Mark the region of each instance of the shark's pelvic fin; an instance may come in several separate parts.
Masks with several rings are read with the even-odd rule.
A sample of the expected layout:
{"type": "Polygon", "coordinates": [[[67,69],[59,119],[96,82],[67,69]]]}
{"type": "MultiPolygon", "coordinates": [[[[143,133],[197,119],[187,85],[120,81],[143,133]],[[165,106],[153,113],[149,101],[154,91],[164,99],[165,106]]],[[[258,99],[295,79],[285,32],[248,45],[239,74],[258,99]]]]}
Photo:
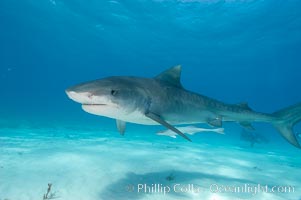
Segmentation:
{"type": "Polygon", "coordinates": [[[148,112],[145,113],[146,116],[151,119],[157,122],[162,125],[178,134],[184,138],[189,141],[190,141],[192,140],[176,128],[165,121],[159,116],[158,115],[148,111],[148,112]]]}
{"type": "Polygon", "coordinates": [[[124,135],[126,128],[126,122],[125,122],[121,120],[116,119],[116,122],[117,128],[121,135],[124,135]]]}
{"type": "Polygon", "coordinates": [[[182,85],[180,81],[181,75],[181,65],[177,65],[177,66],[171,68],[163,72],[155,77],[155,79],[163,81],[168,83],[176,87],[182,88],[182,85]]]}
{"type": "Polygon", "coordinates": [[[245,128],[249,130],[255,130],[255,129],[250,122],[239,122],[240,125],[245,128]]]}
{"type": "Polygon", "coordinates": [[[217,127],[222,127],[222,117],[220,116],[215,117],[217,118],[208,119],[207,123],[212,126],[217,127]]]}

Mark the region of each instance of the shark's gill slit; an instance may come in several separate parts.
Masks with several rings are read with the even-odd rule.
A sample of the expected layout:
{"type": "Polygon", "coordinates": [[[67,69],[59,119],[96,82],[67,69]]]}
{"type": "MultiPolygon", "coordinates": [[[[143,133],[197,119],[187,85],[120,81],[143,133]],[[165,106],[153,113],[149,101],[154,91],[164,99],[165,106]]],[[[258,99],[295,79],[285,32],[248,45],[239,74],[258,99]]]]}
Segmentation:
{"type": "Polygon", "coordinates": [[[299,122],[296,124],[295,125],[294,130],[293,128],[294,133],[299,141],[301,141],[301,122],[299,122]]]}

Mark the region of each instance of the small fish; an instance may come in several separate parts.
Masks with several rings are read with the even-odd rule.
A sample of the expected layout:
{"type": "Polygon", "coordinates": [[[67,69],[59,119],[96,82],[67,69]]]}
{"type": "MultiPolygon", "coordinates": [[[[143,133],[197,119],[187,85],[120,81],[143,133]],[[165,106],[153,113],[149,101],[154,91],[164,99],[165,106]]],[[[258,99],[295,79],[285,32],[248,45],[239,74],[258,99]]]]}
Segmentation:
{"type": "MultiPolygon", "coordinates": [[[[193,126],[188,126],[184,127],[175,127],[182,132],[190,135],[194,135],[195,133],[206,132],[215,132],[220,134],[224,134],[224,128],[215,128],[211,129],[201,128],[193,126]]],[[[157,135],[163,135],[168,136],[174,138],[176,138],[177,135],[178,134],[169,129],[168,129],[166,130],[165,130],[157,132],[157,135]]]]}

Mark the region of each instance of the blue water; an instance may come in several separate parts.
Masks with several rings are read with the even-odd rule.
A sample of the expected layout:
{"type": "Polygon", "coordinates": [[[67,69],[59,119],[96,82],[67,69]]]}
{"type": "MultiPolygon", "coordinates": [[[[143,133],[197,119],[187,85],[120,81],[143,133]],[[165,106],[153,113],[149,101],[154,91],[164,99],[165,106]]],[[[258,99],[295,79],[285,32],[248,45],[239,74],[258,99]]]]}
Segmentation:
{"type": "MultiPolygon", "coordinates": [[[[174,139],[154,134],[163,128],[129,124],[125,137],[119,136],[114,120],[88,114],[81,110],[80,106],[66,97],[65,89],[80,82],[116,75],[127,75],[152,77],[169,68],[178,64],[182,65],[182,84],[187,89],[229,103],[247,102],[253,110],[270,113],[301,101],[301,86],[300,81],[301,67],[301,2],[297,0],[247,0],[243,1],[229,0],[126,0],[122,1],[80,0],[1,0],[0,5],[0,99],[0,200],[8,199],[13,200],[42,199],[49,182],[69,189],[61,189],[60,199],[166,199],[171,198],[202,199],[232,199],[231,194],[212,194],[190,196],[185,194],[173,193],[169,195],[153,194],[140,194],[125,192],[114,196],[116,187],[132,181],[136,186],[143,177],[148,184],[161,182],[156,178],[173,172],[177,181],[189,181],[188,177],[200,176],[201,180],[195,182],[220,181],[225,184],[237,181],[239,177],[225,178],[231,167],[240,166],[251,167],[234,173],[240,173],[239,183],[250,183],[250,177],[256,176],[265,177],[256,173],[264,173],[267,177],[259,180],[271,185],[295,184],[296,190],[293,194],[271,196],[263,194],[257,198],[253,196],[234,196],[238,198],[269,199],[300,199],[301,195],[297,172],[301,172],[300,151],[287,143],[271,126],[259,123],[254,125],[258,132],[265,135],[269,140],[269,144],[255,144],[255,148],[251,148],[248,142],[240,140],[241,127],[236,124],[225,124],[225,136],[205,134],[193,136],[194,143],[190,145],[180,138],[174,139]],[[68,163],[56,164],[55,160],[70,155],[65,152],[71,152],[75,162],[80,160],[80,166],[86,169],[84,179],[77,180],[89,183],[94,186],[89,190],[79,190],[75,182],[62,183],[65,171],[53,172],[49,164],[42,167],[45,171],[36,173],[41,164],[38,158],[52,156],[54,160],[45,160],[62,168],[69,166],[71,173],[65,176],[71,180],[81,170],[68,163]],[[110,175],[87,181],[94,175],[113,168],[109,165],[102,166],[102,161],[115,165],[121,159],[120,164],[126,166],[120,170],[116,165],[110,175]],[[206,175],[210,167],[219,165],[229,167],[223,175],[206,175]],[[104,149],[85,149],[95,146],[94,140],[107,145],[104,149]],[[113,181],[99,188],[95,187],[102,178],[113,181]],[[134,152],[137,144],[142,153],[133,158],[129,152],[134,152]],[[175,156],[168,162],[168,157],[156,156],[165,152],[161,149],[167,149],[167,154],[175,156]],[[116,148],[124,142],[124,156],[118,154],[116,148]],[[22,189],[24,177],[33,184],[22,189]],[[273,173],[275,180],[269,181],[270,177],[265,173],[273,173]],[[205,159],[217,154],[221,156],[216,159],[205,159]],[[135,163],[137,168],[131,168],[128,160],[135,163]],[[22,168],[23,164],[30,166],[32,171],[22,168]],[[206,157],[201,159],[196,156],[205,153],[206,157]],[[245,174],[252,168],[255,174],[245,174]],[[39,180],[39,174],[48,178],[39,180]],[[149,167],[142,170],[145,162],[149,167]],[[256,163],[257,157],[260,161],[260,167],[256,163]],[[99,157],[84,157],[91,154],[99,157]],[[92,166],[94,160],[99,166],[92,166]],[[198,170],[206,170],[201,175],[198,170]],[[281,179],[288,181],[281,182],[276,181],[281,179]],[[12,162],[19,159],[23,162],[12,162]],[[286,161],[278,163],[282,159],[286,161]]],[[[301,132],[301,126],[296,126],[296,132],[301,132]]],[[[251,183],[257,183],[257,179],[253,177],[251,183]]]]}

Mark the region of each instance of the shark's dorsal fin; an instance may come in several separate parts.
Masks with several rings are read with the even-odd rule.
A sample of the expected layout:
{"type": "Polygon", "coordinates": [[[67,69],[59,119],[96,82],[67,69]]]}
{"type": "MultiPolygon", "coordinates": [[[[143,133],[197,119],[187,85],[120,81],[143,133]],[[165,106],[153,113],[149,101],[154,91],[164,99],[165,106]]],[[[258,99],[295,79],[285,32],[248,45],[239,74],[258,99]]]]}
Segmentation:
{"type": "Polygon", "coordinates": [[[176,87],[178,87],[182,88],[182,86],[180,81],[181,75],[181,65],[177,65],[177,66],[171,68],[163,72],[155,77],[154,78],[158,80],[164,81],[176,87]]]}

